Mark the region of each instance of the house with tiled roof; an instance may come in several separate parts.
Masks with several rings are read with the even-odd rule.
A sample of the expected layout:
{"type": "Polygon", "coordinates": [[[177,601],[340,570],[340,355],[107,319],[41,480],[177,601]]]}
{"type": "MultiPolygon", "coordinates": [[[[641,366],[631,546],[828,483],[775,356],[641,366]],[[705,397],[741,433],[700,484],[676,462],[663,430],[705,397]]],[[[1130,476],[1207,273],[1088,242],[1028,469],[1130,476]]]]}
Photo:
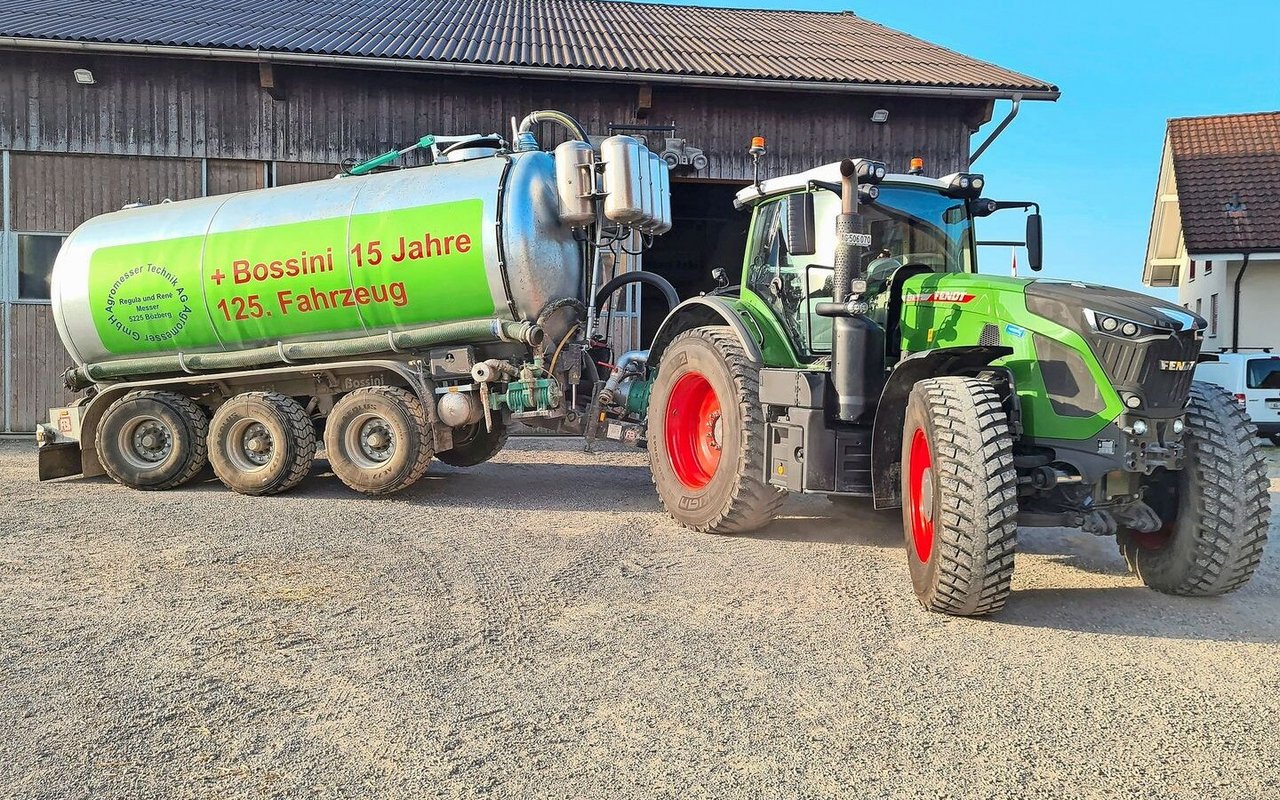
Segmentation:
{"type": "Polygon", "coordinates": [[[1180,303],[1209,321],[1204,350],[1265,347],[1280,348],[1280,179],[1280,111],[1172,119],[1168,123],[1158,180],[1142,281],[1152,287],[1177,287],[1180,303]]]}

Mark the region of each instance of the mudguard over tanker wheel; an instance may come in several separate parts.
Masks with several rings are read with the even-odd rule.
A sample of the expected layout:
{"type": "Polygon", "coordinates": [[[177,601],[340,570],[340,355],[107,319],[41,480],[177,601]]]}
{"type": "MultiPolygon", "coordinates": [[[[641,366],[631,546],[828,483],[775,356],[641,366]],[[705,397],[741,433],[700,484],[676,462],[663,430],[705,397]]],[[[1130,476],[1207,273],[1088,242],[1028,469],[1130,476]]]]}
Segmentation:
{"type": "Polygon", "coordinates": [[[707,325],[678,334],[663,353],[649,403],[648,444],[652,474],[661,503],[677,522],[696,531],[716,533],[741,533],[761,527],[774,519],[785,498],[786,493],[764,483],[765,425],[759,398],[759,371],[728,327],[707,325]]]}
{"type": "Polygon", "coordinates": [[[916,596],[927,610],[956,615],[982,615],[1001,610],[1009,594],[1017,532],[1017,486],[1012,453],[1013,441],[1005,410],[997,393],[984,381],[962,377],[941,377],[921,381],[912,388],[906,411],[901,459],[904,532],[910,573],[916,596]]]}
{"type": "Polygon", "coordinates": [[[1229,393],[1208,383],[1193,382],[1185,417],[1186,466],[1176,473],[1159,470],[1149,478],[1144,498],[1166,523],[1160,531],[1145,533],[1122,529],[1117,536],[1120,549],[1131,569],[1151,588],[1170,595],[1213,596],[1233,591],[1246,584],[1261,561],[1268,531],[1270,512],[1266,468],[1250,422],[1229,393]]]}
{"type": "Polygon", "coordinates": [[[454,430],[454,446],[449,450],[436,453],[435,458],[454,467],[470,467],[488,461],[504,448],[509,435],[509,428],[500,420],[494,419],[492,430],[487,430],[483,421],[454,430]]]}
{"type": "Polygon", "coordinates": [[[209,439],[210,461],[218,478],[235,493],[254,496],[273,495],[292,489],[309,474],[317,447],[314,424],[302,406],[293,398],[274,392],[248,392],[233,397],[217,409],[210,425],[209,439]]]}
{"type": "Polygon", "coordinates": [[[143,390],[130,392],[112,404],[103,415],[96,432],[95,445],[99,460],[105,472],[120,484],[141,490],[163,490],[177,487],[193,479],[207,463],[207,447],[208,419],[203,409],[190,398],[173,392],[143,390]]]}
{"type": "Polygon", "coordinates": [[[426,414],[418,398],[406,389],[390,386],[373,386],[355,390],[342,397],[334,406],[327,419],[324,438],[326,453],[334,474],[350,488],[366,494],[377,495],[394,493],[410,486],[426,473],[432,456],[432,438],[426,414]]]}

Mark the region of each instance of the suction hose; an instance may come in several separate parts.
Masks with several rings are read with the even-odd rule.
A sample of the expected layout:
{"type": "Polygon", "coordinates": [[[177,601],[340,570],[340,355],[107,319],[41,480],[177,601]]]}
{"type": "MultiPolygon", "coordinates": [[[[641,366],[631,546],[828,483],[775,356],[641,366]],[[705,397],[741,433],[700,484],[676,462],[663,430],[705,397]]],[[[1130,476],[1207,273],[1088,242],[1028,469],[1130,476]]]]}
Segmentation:
{"type": "Polygon", "coordinates": [[[633,271],[616,276],[601,287],[595,296],[593,306],[598,313],[615,291],[623,286],[632,283],[642,283],[647,284],[657,289],[662,293],[667,305],[668,312],[674,309],[680,302],[678,293],[669,281],[654,273],[641,271],[633,271]]]}

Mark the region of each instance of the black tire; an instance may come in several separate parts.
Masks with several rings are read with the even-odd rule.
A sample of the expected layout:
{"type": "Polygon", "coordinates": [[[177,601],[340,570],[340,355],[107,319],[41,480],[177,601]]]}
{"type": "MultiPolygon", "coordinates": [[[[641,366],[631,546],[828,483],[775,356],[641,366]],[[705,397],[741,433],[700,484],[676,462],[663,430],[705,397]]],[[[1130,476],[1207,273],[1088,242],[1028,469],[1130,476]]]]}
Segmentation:
{"type": "Polygon", "coordinates": [[[342,397],[334,406],[328,417],[325,432],[326,453],[333,472],[348,487],[365,494],[382,495],[402,491],[426,474],[432,455],[430,427],[424,409],[416,396],[406,389],[388,386],[374,386],[355,390],[342,397]]]}
{"type": "Polygon", "coordinates": [[[1117,536],[1122,556],[1148,587],[1163,593],[1187,596],[1214,596],[1234,591],[1247,583],[1262,559],[1270,518],[1268,481],[1265,462],[1248,417],[1231,394],[1213,385],[1193,381],[1185,418],[1186,468],[1177,472],[1157,471],[1149,480],[1146,498],[1167,525],[1152,535],[1122,529],[1117,536]]]}
{"type": "Polygon", "coordinates": [[[208,418],[204,410],[189,397],[171,392],[143,390],[129,393],[109,406],[99,423],[95,438],[95,446],[99,460],[105,472],[120,484],[139,490],[164,490],[178,487],[193,479],[207,463],[208,418]]]}
{"type": "Polygon", "coordinates": [[[1009,596],[1017,534],[1017,480],[1012,456],[1013,439],[1001,399],[987,382],[965,377],[943,377],[920,381],[912,390],[907,405],[901,458],[904,534],[913,589],[925,610],[965,616],[990,614],[1001,609],[1009,596]]]}
{"type": "Polygon", "coordinates": [[[1276,447],[1280,447],[1280,434],[1273,434],[1269,436],[1271,444],[1276,447]]]}
{"type": "Polygon", "coordinates": [[[253,496],[272,495],[292,489],[310,473],[317,446],[315,428],[304,408],[293,398],[273,392],[248,392],[233,397],[215,410],[209,431],[209,459],[215,474],[223,484],[236,493],[253,496]]]}
{"type": "Polygon", "coordinates": [[[470,467],[488,461],[502,450],[509,438],[509,429],[503,421],[494,418],[492,431],[487,430],[483,421],[454,429],[454,446],[449,450],[434,454],[438,460],[455,467],[470,467]]]}
{"type": "Polygon", "coordinates": [[[678,523],[693,530],[723,534],[751,531],[770,523],[778,513],[787,493],[764,483],[765,424],[759,397],[759,367],[747,355],[730,327],[711,326],[692,329],[677,336],[663,353],[649,403],[648,442],[652,475],[661,503],[678,523]],[[690,410],[696,397],[707,401],[695,412],[690,410]]]}

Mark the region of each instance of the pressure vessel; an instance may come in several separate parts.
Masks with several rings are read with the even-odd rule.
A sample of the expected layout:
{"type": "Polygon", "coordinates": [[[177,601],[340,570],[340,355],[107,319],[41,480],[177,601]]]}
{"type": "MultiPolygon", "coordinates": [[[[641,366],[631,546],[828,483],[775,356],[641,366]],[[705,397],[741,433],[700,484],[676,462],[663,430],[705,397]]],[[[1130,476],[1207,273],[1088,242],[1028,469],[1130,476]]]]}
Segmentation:
{"type": "Polygon", "coordinates": [[[56,325],[64,345],[77,363],[101,363],[147,355],[231,351],[284,342],[333,340],[469,319],[533,320],[551,300],[583,297],[583,253],[570,221],[562,219],[554,158],[547,152],[503,153],[457,162],[132,208],[96,217],[76,228],[61,249],[52,274],[52,302],[56,325]]]}

